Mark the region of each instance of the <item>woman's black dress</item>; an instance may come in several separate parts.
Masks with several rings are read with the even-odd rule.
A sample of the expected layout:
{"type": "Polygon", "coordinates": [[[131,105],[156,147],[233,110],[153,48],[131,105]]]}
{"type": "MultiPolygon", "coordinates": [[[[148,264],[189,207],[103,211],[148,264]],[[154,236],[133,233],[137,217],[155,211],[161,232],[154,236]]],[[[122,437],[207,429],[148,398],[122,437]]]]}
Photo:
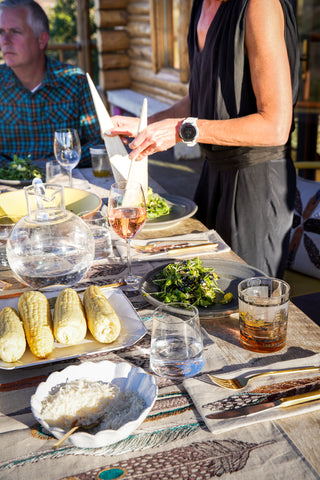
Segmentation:
{"type": "MultiPolygon", "coordinates": [[[[202,153],[206,158],[195,195],[195,201],[198,206],[198,218],[209,228],[214,228],[240,257],[250,264],[270,275],[281,278],[285,267],[292,221],[296,183],[295,171],[288,147],[229,147],[201,144],[202,153]]],[[[245,116],[257,112],[256,102],[252,87],[248,60],[245,50],[245,23],[246,11],[249,0],[230,0],[221,4],[208,31],[204,48],[200,53],[197,46],[197,25],[201,12],[202,0],[195,0],[193,5],[188,40],[191,73],[189,93],[191,102],[191,115],[203,119],[227,119],[245,116]]],[[[294,13],[289,0],[279,0],[283,8],[285,19],[285,36],[291,72],[294,105],[298,95],[299,71],[299,57],[298,40],[294,13]]]]}

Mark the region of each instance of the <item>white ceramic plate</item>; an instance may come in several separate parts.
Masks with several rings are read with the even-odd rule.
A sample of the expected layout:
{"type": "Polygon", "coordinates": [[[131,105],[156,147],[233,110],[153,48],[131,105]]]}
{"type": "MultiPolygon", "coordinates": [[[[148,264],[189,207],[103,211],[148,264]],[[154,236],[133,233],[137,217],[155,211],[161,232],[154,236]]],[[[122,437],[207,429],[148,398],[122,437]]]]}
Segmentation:
{"type": "MultiPolygon", "coordinates": [[[[205,267],[214,268],[216,272],[219,276],[218,285],[225,293],[229,292],[233,294],[233,300],[227,304],[218,303],[206,308],[199,308],[199,317],[211,317],[231,314],[238,310],[238,285],[240,281],[246,278],[260,276],[266,276],[262,271],[248,265],[237,262],[218,259],[203,259],[202,262],[205,267]]],[[[154,293],[158,291],[157,287],[153,282],[158,273],[160,273],[166,265],[173,262],[168,262],[164,265],[160,266],[149,272],[142,278],[139,289],[141,293],[149,302],[155,306],[163,305],[163,302],[158,300],[154,293]]]]}
{"type": "Polygon", "coordinates": [[[32,184],[32,180],[14,180],[4,179],[0,179],[0,184],[4,185],[13,186],[21,186],[19,187],[27,186],[32,184]]]}
{"type": "Polygon", "coordinates": [[[153,375],[147,373],[142,369],[138,367],[134,367],[125,362],[115,363],[108,361],[97,362],[99,363],[86,362],[81,365],[74,366],[70,366],[59,372],[55,372],[50,375],[47,380],[39,385],[35,393],[31,398],[31,406],[32,412],[37,421],[48,431],[57,438],[59,439],[64,435],[65,431],[60,428],[54,427],[50,427],[41,417],[42,402],[51,390],[61,384],[78,379],[87,379],[93,381],[111,382],[117,385],[121,391],[135,391],[145,402],[145,408],[137,419],[129,422],[123,425],[117,430],[102,430],[93,435],[88,432],[82,431],[77,431],[69,437],[69,441],[75,446],[83,448],[97,448],[115,443],[126,438],[142,423],[149,413],[152,408],[157,396],[157,387],[153,375]]]}
{"type": "MultiPolygon", "coordinates": [[[[131,346],[143,337],[147,330],[130,301],[120,289],[112,288],[104,288],[102,291],[112,306],[119,317],[121,322],[121,330],[120,335],[117,340],[110,344],[105,344],[97,342],[88,331],[86,337],[80,344],[72,346],[68,346],[55,342],[53,352],[45,359],[40,359],[34,356],[30,351],[28,347],[20,360],[13,363],[9,363],[0,361],[0,369],[4,369],[8,370],[27,367],[74,358],[95,353],[112,351],[131,346]]],[[[18,298],[0,300],[0,311],[6,306],[17,308],[18,298]]],[[[44,292],[47,298],[56,297],[59,292],[44,292]]]]}
{"type": "Polygon", "coordinates": [[[166,200],[171,207],[171,210],[169,214],[161,216],[157,218],[148,220],[143,228],[144,231],[153,230],[157,230],[171,227],[177,224],[183,220],[192,216],[196,213],[197,209],[197,205],[190,199],[184,197],[163,193],[159,194],[166,200]]]}

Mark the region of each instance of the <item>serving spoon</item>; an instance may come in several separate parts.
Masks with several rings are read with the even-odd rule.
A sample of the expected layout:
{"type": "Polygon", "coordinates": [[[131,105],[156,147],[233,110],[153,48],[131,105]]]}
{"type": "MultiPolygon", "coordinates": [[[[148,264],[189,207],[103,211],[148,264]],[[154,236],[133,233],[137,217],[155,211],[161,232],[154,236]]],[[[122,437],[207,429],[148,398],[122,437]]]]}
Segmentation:
{"type": "Polygon", "coordinates": [[[81,428],[81,429],[85,430],[89,430],[99,425],[100,424],[103,417],[103,415],[99,416],[96,421],[91,423],[87,425],[84,425],[80,423],[78,423],[72,426],[53,446],[54,449],[59,447],[77,430],[81,428]]]}

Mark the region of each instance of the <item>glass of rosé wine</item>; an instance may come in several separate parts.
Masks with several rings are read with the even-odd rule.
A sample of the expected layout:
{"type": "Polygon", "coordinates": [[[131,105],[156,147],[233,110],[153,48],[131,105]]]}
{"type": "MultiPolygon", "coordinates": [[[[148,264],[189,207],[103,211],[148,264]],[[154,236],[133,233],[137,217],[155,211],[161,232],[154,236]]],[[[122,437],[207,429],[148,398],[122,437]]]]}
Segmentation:
{"type": "Polygon", "coordinates": [[[126,240],[127,250],[128,274],[126,279],[127,289],[132,290],[137,289],[140,279],[132,274],[131,267],[131,248],[130,243],[132,238],[136,236],[141,230],[145,224],[147,215],[146,210],[146,202],[144,192],[142,187],[139,183],[122,181],[111,185],[108,203],[108,220],[110,225],[118,236],[126,240]]]}

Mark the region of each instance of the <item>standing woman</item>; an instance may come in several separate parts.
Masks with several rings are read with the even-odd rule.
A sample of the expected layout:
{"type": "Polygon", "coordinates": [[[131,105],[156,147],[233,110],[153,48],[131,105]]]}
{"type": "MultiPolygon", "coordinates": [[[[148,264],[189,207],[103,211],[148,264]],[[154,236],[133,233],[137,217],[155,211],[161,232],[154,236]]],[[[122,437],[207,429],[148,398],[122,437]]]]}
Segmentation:
{"type": "MultiPolygon", "coordinates": [[[[189,95],[168,109],[149,118],[149,126],[129,144],[132,149],[131,156],[138,159],[169,148],[180,141],[190,144],[199,143],[205,160],[195,197],[198,208],[198,218],[209,228],[214,228],[240,257],[250,264],[273,276],[282,277],[286,263],[293,212],[295,191],[295,170],[290,156],[289,139],[293,124],[293,107],[297,100],[299,63],[298,39],[294,13],[290,0],[194,0],[191,16],[188,38],[190,73],[189,95]]],[[[115,127],[110,133],[134,136],[138,119],[113,117],[115,127]]]]}

